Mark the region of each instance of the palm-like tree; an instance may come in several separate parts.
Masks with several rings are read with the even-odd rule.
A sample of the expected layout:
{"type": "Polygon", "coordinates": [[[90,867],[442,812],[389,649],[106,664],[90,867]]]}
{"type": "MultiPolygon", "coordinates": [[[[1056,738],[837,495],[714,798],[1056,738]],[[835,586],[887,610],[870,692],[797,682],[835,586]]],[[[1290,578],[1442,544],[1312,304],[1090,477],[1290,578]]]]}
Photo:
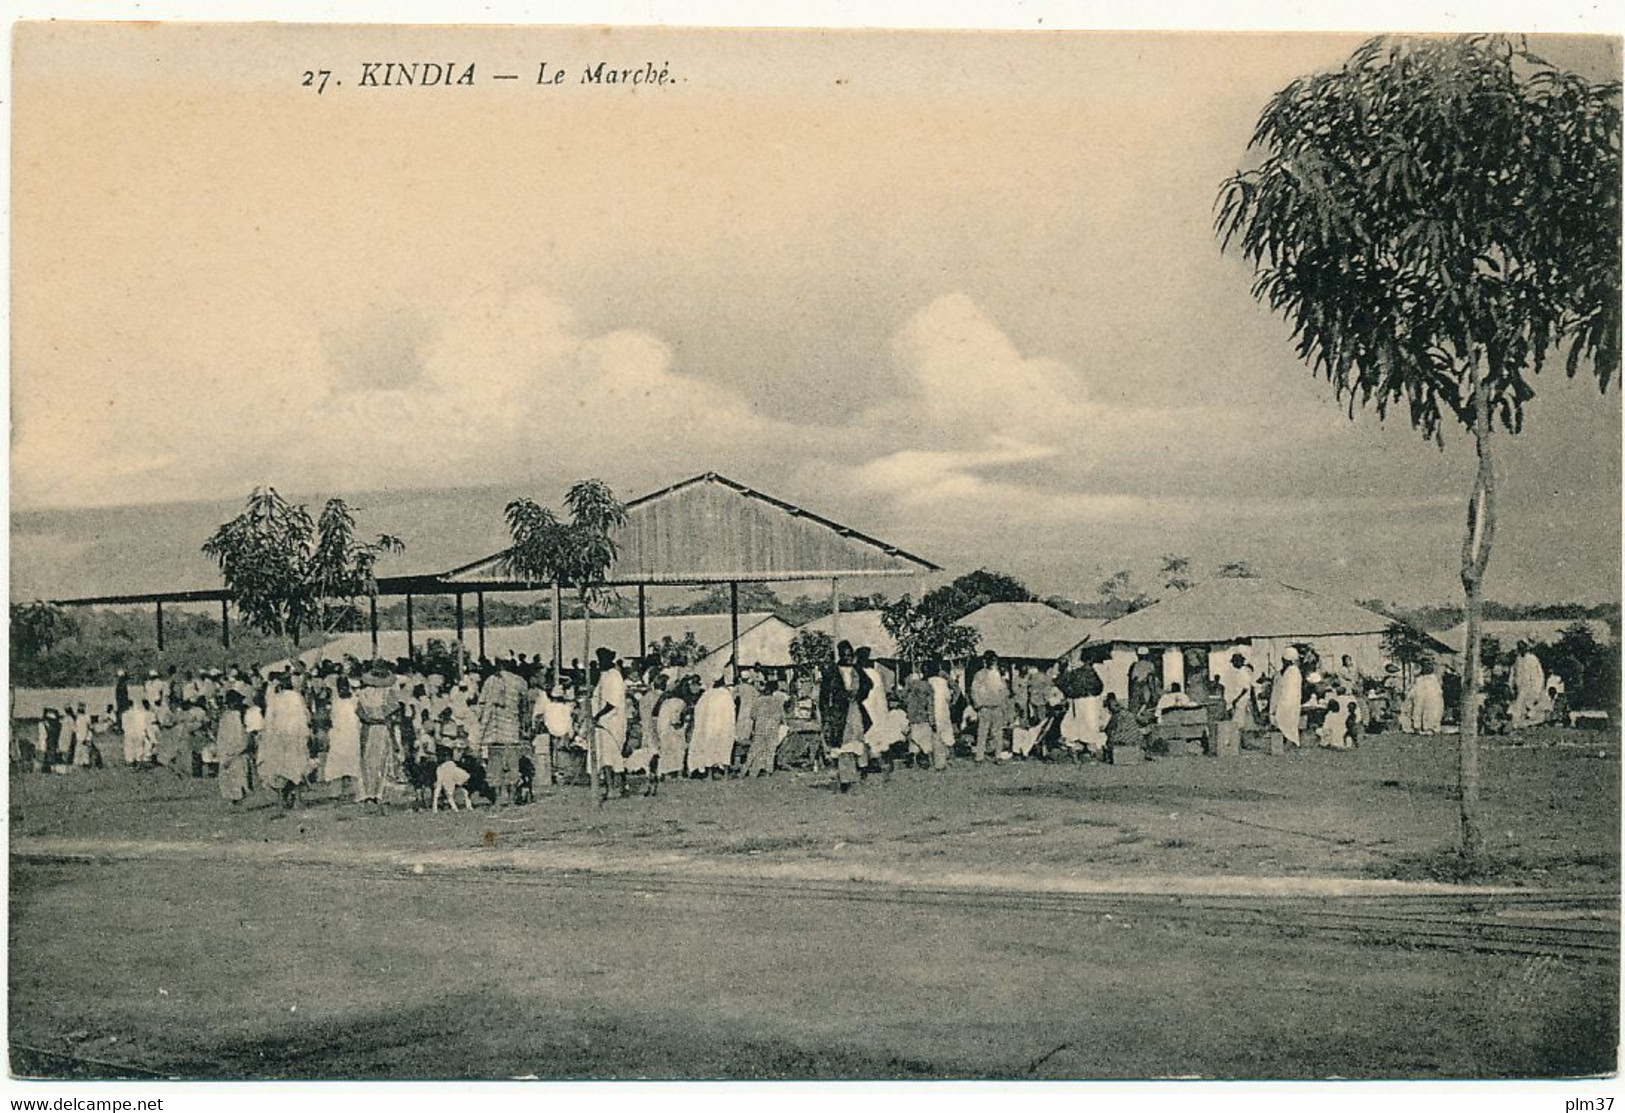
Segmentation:
{"type": "MultiPolygon", "coordinates": [[[[550,583],[554,589],[555,630],[560,629],[563,584],[573,585],[579,594],[584,620],[583,663],[591,657],[590,609],[605,593],[604,580],[619,554],[613,533],[626,523],[626,509],[606,483],[598,479],[586,479],[571,485],[564,498],[569,520],[564,522],[551,510],[526,497],[509,502],[505,514],[512,544],[501,562],[506,574],[534,584],[550,583]]],[[[555,670],[562,666],[562,646],[555,636],[555,670]]]]}

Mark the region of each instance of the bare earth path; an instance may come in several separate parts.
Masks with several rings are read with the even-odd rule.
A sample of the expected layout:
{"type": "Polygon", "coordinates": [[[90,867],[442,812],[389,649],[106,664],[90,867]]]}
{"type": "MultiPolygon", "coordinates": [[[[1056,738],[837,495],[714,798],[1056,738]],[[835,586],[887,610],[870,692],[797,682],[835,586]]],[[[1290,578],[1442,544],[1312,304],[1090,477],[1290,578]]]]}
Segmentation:
{"type": "Polygon", "coordinates": [[[355,1077],[656,1076],[1365,1077],[1551,1075],[1612,1070],[1618,1036],[1618,758],[1611,739],[1566,739],[1490,753],[1487,800],[1505,871],[1471,886],[1443,884],[1418,871],[1449,837],[1440,745],[1397,739],[1354,755],[1099,767],[1038,766],[898,776],[842,799],[808,777],[744,784],[675,784],[658,799],[595,803],[581,790],[555,790],[532,808],[370,816],[347,804],[227,809],[200,783],[126,772],[12,781],[11,1006],[13,1069],[54,1075],[152,1072],[200,1077],[355,1077]]]}

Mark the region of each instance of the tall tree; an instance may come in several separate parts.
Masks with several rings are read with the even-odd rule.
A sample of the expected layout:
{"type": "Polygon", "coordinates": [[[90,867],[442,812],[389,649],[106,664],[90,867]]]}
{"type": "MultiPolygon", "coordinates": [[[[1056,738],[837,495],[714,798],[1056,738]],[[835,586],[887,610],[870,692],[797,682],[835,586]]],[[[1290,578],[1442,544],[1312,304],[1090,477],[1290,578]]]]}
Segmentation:
{"type": "Polygon", "coordinates": [[[1475,36],[1446,39],[1377,38],[1362,45],[1339,70],[1294,80],[1265,106],[1249,147],[1260,161],[1226,180],[1218,196],[1216,228],[1227,250],[1233,243],[1256,270],[1253,295],[1292,324],[1298,353],[1350,408],[1370,406],[1381,420],[1398,408],[1424,437],[1442,444],[1445,427],[1459,422],[1475,440],[1477,464],[1460,561],[1468,624],[1458,767],[1461,851],[1470,856],[1479,850],[1477,724],[1473,708],[1479,691],[1482,588],[1496,528],[1495,433],[1518,433],[1536,372],[1560,354],[1571,377],[1585,369],[1605,392],[1618,367],[1620,338],[1620,87],[1560,70],[1530,52],[1520,39],[1475,36]]]}
{"type": "MultiPolygon", "coordinates": [[[[604,582],[619,553],[613,534],[626,522],[626,509],[603,480],[589,479],[574,483],[564,495],[568,521],[527,497],[510,501],[504,511],[512,542],[501,563],[507,575],[539,584],[552,584],[556,590],[566,585],[576,588],[584,618],[582,662],[591,658],[591,606],[605,595],[604,582]]],[[[562,653],[562,646],[555,645],[556,664],[562,653]]]]}
{"type": "Polygon", "coordinates": [[[219,566],[233,605],[249,625],[270,636],[283,639],[295,650],[303,634],[314,629],[331,631],[355,624],[357,599],[376,594],[375,566],[384,555],[404,553],[404,544],[396,537],[383,533],[370,542],[358,538],[353,510],[340,498],[329,499],[314,521],[305,505],[287,502],[273,487],[254,488],[241,513],[219,527],[201,548],[219,566]]]}

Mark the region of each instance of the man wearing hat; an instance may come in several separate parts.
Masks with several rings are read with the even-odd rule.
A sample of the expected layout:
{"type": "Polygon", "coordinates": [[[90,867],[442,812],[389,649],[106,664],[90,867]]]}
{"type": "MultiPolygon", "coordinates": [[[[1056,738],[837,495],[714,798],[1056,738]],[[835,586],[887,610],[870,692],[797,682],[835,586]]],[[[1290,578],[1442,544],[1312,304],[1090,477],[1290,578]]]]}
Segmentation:
{"type": "Polygon", "coordinates": [[[1279,730],[1289,744],[1295,748],[1300,746],[1300,718],[1302,706],[1302,677],[1299,665],[1299,654],[1295,648],[1289,647],[1282,651],[1282,666],[1270,694],[1271,723],[1279,730]]]}
{"type": "Polygon", "coordinates": [[[392,673],[382,661],[374,661],[362,675],[362,688],[356,697],[356,712],[361,724],[360,745],[360,788],[356,798],[362,802],[381,803],[383,786],[389,769],[394,743],[391,726],[401,719],[402,702],[392,673]]]}

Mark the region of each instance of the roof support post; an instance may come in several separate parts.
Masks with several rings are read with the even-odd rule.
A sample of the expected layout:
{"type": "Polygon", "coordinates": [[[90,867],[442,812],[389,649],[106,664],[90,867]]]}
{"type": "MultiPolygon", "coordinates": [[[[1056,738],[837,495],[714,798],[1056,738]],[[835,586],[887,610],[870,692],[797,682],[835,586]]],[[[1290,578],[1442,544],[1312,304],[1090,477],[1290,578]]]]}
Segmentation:
{"type": "Polygon", "coordinates": [[[415,654],[413,595],[409,591],[405,596],[405,615],[407,648],[409,658],[415,654]]]}
{"type": "Polygon", "coordinates": [[[739,644],[739,586],[737,581],[731,581],[730,586],[730,608],[732,647],[731,659],[734,686],[738,687],[740,676],[739,644]]]}
{"type": "Polygon", "coordinates": [[[163,605],[162,600],[157,600],[155,606],[156,642],[157,649],[161,654],[165,649],[165,639],[163,605]]]}
{"type": "Polygon", "coordinates": [[[837,644],[840,640],[840,603],[838,585],[838,578],[832,578],[830,582],[831,586],[832,625],[832,638],[837,644]]]}
{"type": "Polygon", "coordinates": [[[457,673],[459,680],[463,673],[465,628],[464,615],[463,594],[459,592],[454,595],[455,603],[455,617],[456,639],[457,673]]]}
{"type": "Polygon", "coordinates": [[[230,650],[231,644],[229,610],[229,600],[222,598],[221,603],[221,640],[223,648],[230,650]]]}
{"type": "Polygon", "coordinates": [[[484,591],[476,593],[478,644],[479,657],[483,659],[486,655],[486,628],[484,591]]]}
{"type": "Polygon", "coordinates": [[[646,623],[646,600],[645,585],[639,584],[637,588],[638,622],[639,656],[639,673],[643,670],[648,651],[646,623]]]}
{"type": "Polygon", "coordinates": [[[378,629],[377,595],[372,593],[369,597],[369,626],[371,654],[373,658],[377,658],[379,654],[378,629]]]}
{"type": "Polygon", "coordinates": [[[552,617],[554,660],[554,680],[556,684],[562,681],[563,671],[563,649],[562,644],[563,622],[563,596],[561,584],[554,582],[552,590],[552,617]]]}

